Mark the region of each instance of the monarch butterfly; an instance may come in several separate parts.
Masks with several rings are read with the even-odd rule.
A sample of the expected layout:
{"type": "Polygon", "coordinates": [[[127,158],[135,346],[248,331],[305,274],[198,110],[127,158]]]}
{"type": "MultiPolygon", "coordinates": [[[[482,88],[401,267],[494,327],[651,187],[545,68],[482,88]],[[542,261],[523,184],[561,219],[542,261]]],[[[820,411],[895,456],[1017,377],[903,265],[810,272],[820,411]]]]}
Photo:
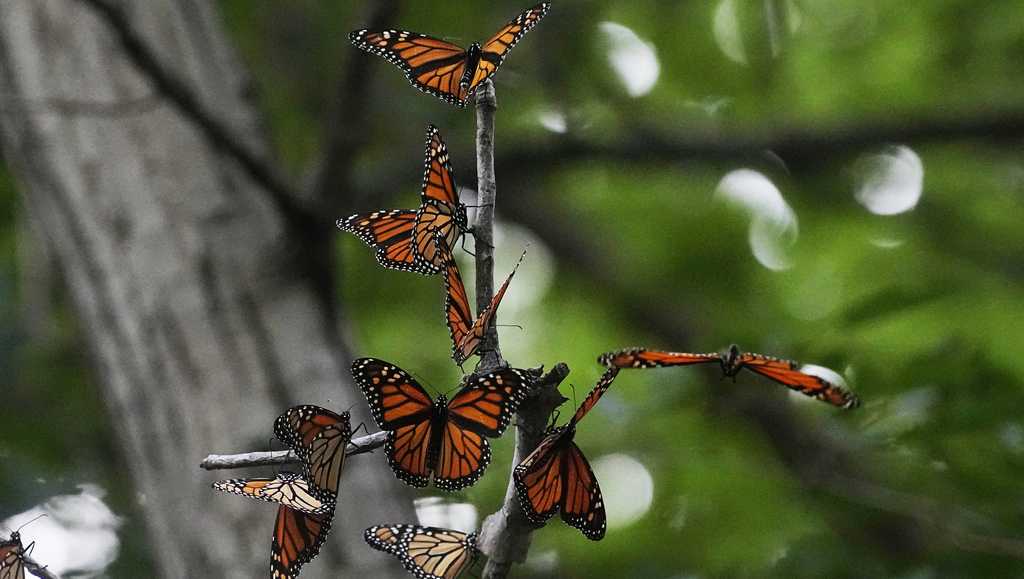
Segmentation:
{"type": "Polygon", "coordinates": [[[260,500],[277,503],[304,513],[319,515],[331,513],[335,505],[334,501],[325,502],[316,496],[306,479],[295,473],[282,472],[275,478],[231,479],[218,481],[212,484],[215,489],[260,500]]]}
{"type": "Polygon", "coordinates": [[[744,368],[806,395],[845,409],[857,408],[860,404],[860,400],[855,394],[818,376],[802,372],[797,362],[753,353],[742,353],[737,345],[731,345],[726,352],[698,354],[669,352],[636,348],[627,349],[603,354],[598,358],[598,362],[608,367],[629,368],[646,368],[711,363],[715,362],[719,363],[725,376],[733,377],[744,368]]]}
{"type": "Polygon", "coordinates": [[[20,533],[16,530],[10,534],[10,540],[0,541],[0,579],[25,579],[25,557],[35,543],[30,544],[28,548],[24,547],[21,541],[20,533]]]}
{"type": "Polygon", "coordinates": [[[550,427],[540,443],[513,471],[513,479],[520,504],[528,520],[539,527],[560,510],[562,519],[570,525],[579,529],[589,540],[601,540],[606,533],[606,514],[600,489],[593,471],[581,451],[573,441],[577,424],[596,404],[609,387],[620,370],[613,367],[607,369],[567,424],[560,427],[550,427]]]}
{"type": "Polygon", "coordinates": [[[482,45],[474,43],[467,49],[434,37],[413,32],[392,29],[376,31],[362,29],[350,32],[350,39],[354,45],[363,50],[382,57],[401,69],[414,87],[448,103],[463,107],[479,85],[495,73],[512,47],[547,14],[550,4],[545,1],[523,12],[504,26],[482,45]]]}
{"type": "Polygon", "coordinates": [[[429,124],[427,132],[424,175],[421,191],[421,204],[418,210],[393,210],[354,215],[336,222],[337,228],[354,234],[367,244],[376,248],[376,258],[381,265],[388,268],[428,275],[438,274],[444,266],[446,257],[460,236],[468,230],[466,209],[459,199],[447,148],[436,127],[429,124]]]}
{"type": "Polygon", "coordinates": [[[448,401],[442,394],[434,402],[421,385],[407,373],[393,364],[375,358],[361,358],[353,362],[352,373],[368,402],[374,419],[382,430],[388,431],[385,452],[388,462],[399,479],[414,487],[426,487],[433,472],[435,485],[442,490],[453,491],[472,485],[478,480],[490,461],[491,453],[486,437],[498,438],[507,427],[514,413],[527,394],[530,379],[524,371],[513,368],[501,369],[489,374],[474,377],[448,401]]]}
{"type": "Polygon", "coordinates": [[[323,502],[336,503],[339,481],[345,459],[345,450],[352,436],[348,412],[337,414],[327,409],[312,405],[303,405],[290,408],[275,420],[274,429],[276,437],[294,450],[302,463],[304,475],[310,486],[313,493],[323,502]]]}
{"type": "Polygon", "coordinates": [[[454,579],[464,570],[471,567],[477,555],[476,542],[476,534],[440,528],[415,525],[389,524],[367,528],[364,532],[364,539],[373,548],[398,557],[406,569],[418,579],[454,579]]]}
{"type": "Polygon", "coordinates": [[[311,492],[307,482],[294,473],[283,473],[275,479],[232,479],[213,483],[215,489],[279,504],[272,543],[270,569],[272,579],[289,579],[297,577],[302,566],[316,557],[329,532],[335,509],[335,502],[322,502],[311,492]]]}
{"type": "Polygon", "coordinates": [[[474,320],[472,311],[458,267],[453,257],[449,256],[446,266],[446,295],[445,306],[447,323],[452,342],[452,356],[456,364],[460,365],[477,351],[494,319],[497,308],[526,253],[525,250],[519,260],[503,284],[493,296],[487,307],[474,320]]]}

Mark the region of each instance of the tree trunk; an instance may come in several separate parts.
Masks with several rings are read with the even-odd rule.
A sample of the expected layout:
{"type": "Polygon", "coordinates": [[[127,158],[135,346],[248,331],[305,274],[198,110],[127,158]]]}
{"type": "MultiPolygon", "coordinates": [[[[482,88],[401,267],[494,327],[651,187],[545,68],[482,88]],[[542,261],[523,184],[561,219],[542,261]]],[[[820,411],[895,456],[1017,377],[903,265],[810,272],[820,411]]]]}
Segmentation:
{"type": "MultiPolygon", "coordinates": [[[[216,476],[196,468],[208,452],[244,451],[265,446],[272,433],[272,420],[290,404],[311,402],[342,410],[362,400],[347,375],[350,356],[337,328],[341,314],[332,286],[324,281],[331,254],[327,235],[297,235],[264,192],[227,157],[212,148],[190,122],[160,97],[125,57],[104,22],[82,3],[71,0],[3,0],[0,4],[0,130],[4,155],[20,183],[30,213],[50,241],[87,335],[102,390],[134,478],[159,574],[164,577],[250,577],[266,575],[274,510],[269,506],[214,492],[208,485],[216,476]],[[81,111],[39,107],[56,99],[90,103],[81,111]],[[153,106],[121,106],[149,98],[153,106]]],[[[247,79],[210,4],[191,0],[152,0],[124,3],[136,28],[168,66],[254,150],[267,150],[252,106],[244,97],[247,79]]],[[[379,457],[358,457],[347,463],[334,530],[320,559],[308,565],[302,576],[400,576],[394,564],[362,545],[361,530],[370,524],[415,520],[410,501],[379,457]]],[[[361,404],[353,408],[355,423],[368,419],[361,404]]],[[[325,215],[323,228],[332,229],[334,218],[325,215]]]]}

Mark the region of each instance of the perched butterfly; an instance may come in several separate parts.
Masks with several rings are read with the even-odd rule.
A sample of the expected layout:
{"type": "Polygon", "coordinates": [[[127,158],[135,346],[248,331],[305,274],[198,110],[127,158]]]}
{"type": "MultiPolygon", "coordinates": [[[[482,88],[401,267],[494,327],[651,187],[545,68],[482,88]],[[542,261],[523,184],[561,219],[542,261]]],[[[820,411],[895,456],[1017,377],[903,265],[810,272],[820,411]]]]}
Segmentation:
{"type": "Polygon", "coordinates": [[[719,363],[725,376],[735,377],[738,372],[745,368],[806,395],[846,409],[855,408],[860,405],[860,400],[856,395],[820,377],[802,372],[797,362],[751,353],[742,353],[737,345],[731,345],[727,352],[698,354],[669,352],[634,348],[601,354],[597,362],[609,367],[626,368],[646,368],[711,363],[719,363]]]}
{"type": "Polygon", "coordinates": [[[377,261],[384,267],[428,275],[440,273],[451,250],[460,236],[468,230],[466,209],[459,199],[447,148],[436,127],[429,124],[427,134],[425,168],[421,193],[421,204],[418,210],[393,210],[354,215],[336,222],[338,228],[354,234],[367,244],[376,248],[377,261]]]}
{"type": "Polygon", "coordinates": [[[440,528],[415,525],[394,524],[374,526],[365,530],[364,538],[371,547],[398,557],[406,569],[418,579],[454,579],[464,570],[471,567],[477,555],[476,542],[476,534],[440,528]]]}
{"type": "Polygon", "coordinates": [[[452,355],[455,362],[460,365],[477,351],[495,317],[497,308],[526,253],[525,250],[519,260],[503,284],[493,296],[488,306],[474,319],[471,306],[456,261],[450,255],[446,265],[446,298],[445,302],[446,319],[452,342],[452,355]]]}
{"type": "Polygon", "coordinates": [[[448,402],[442,394],[434,402],[420,384],[407,373],[393,364],[373,358],[363,358],[353,361],[352,374],[364,393],[375,421],[388,435],[385,447],[386,457],[397,477],[411,486],[426,487],[432,473],[437,487],[451,492],[472,485],[478,480],[490,461],[491,453],[486,437],[497,438],[504,432],[517,408],[526,396],[531,380],[524,371],[512,368],[502,369],[485,375],[473,377],[448,402]]]}
{"type": "Polygon", "coordinates": [[[212,485],[215,489],[279,504],[272,543],[270,570],[272,579],[289,579],[297,577],[302,566],[312,560],[319,552],[329,531],[334,514],[335,503],[322,501],[315,496],[305,480],[293,473],[283,473],[274,479],[235,479],[219,481],[212,485]]]}
{"type": "Polygon", "coordinates": [[[29,545],[27,548],[22,545],[20,534],[17,530],[10,534],[10,540],[0,541],[0,579],[25,579],[25,557],[31,550],[34,543],[29,545]]]}
{"type": "Polygon", "coordinates": [[[503,27],[482,45],[474,43],[467,49],[440,39],[418,33],[390,29],[377,31],[363,29],[350,32],[350,39],[358,48],[382,57],[399,67],[414,86],[451,104],[463,107],[480,84],[495,73],[509,51],[522,37],[546,15],[551,4],[544,2],[526,10],[503,27]]]}
{"type": "Polygon", "coordinates": [[[295,473],[282,472],[275,478],[231,479],[218,481],[212,484],[214,489],[265,501],[272,502],[309,514],[321,515],[331,513],[335,505],[334,501],[325,502],[316,496],[306,479],[295,473]]]}
{"type": "Polygon", "coordinates": [[[606,529],[606,514],[600,489],[594,473],[586,459],[573,440],[577,424],[594,406],[611,385],[620,369],[612,367],[606,371],[566,425],[549,428],[539,445],[513,470],[513,478],[519,501],[528,520],[539,526],[544,524],[560,510],[562,519],[568,524],[581,530],[588,539],[599,540],[604,536],[606,529]]]}
{"type": "Polygon", "coordinates": [[[322,501],[329,503],[336,503],[339,481],[345,459],[346,448],[352,436],[348,412],[337,414],[327,409],[312,405],[303,405],[290,408],[275,420],[274,429],[277,438],[293,449],[303,465],[303,472],[314,494],[322,501]]]}

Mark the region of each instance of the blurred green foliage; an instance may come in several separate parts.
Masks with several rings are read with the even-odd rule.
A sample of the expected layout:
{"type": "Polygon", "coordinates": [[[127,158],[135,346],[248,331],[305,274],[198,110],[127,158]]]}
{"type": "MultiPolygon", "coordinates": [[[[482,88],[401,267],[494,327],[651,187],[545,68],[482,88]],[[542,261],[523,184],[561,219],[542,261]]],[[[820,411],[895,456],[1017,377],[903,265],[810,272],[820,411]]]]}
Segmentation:
{"type": "MultiPolygon", "coordinates": [[[[895,216],[875,216],[855,201],[858,155],[825,156],[789,168],[765,156],[734,163],[587,161],[548,164],[542,173],[526,166],[498,175],[498,205],[527,204],[597,256],[618,282],[609,286],[568,252],[553,253],[554,279],[537,302],[502,318],[502,341],[513,365],[568,363],[573,369],[564,393],[579,401],[600,373],[594,359],[601,351],[637,344],[687,351],[712,351],[736,341],[749,350],[814,362],[843,373],[866,402],[857,412],[841,413],[820,404],[799,404],[801,417],[830,429],[832,421],[864,440],[865,456],[895,489],[975,512],[976,531],[1007,537],[1024,536],[1023,356],[1024,166],[1019,150],[978,141],[913,146],[924,167],[924,192],[916,209],[895,216]],[[800,220],[790,270],[770,271],[751,256],[745,217],[714,199],[716,185],[729,169],[754,168],[773,180],[800,220]],[[692,343],[672,343],[631,317],[624,301],[641,296],[641,307],[685,320],[692,343]]],[[[953,118],[1019,105],[1024,88],[1024,3],[839,1],[776,1],[781,50],[771,56],[763,1],[609,3],[556,0],[550,15],[514,52],[498,74],[498,152],[559,141],[537,121],[542,112],[564,114],[572,138],[611,144],[639,128],[686,136],[689,129],[737,131],[790,126],[814,128],[924,114],[953,118]],[[647,96],[630,99],[608,64],[602,21],[622,23],[654,47],[661,68],[658,82],[647,96]],[[738,32],[746,64],[727,58],[715,29],[724,22],[738,32]]],[[[535,535],[530,561],[516,577],[937,577],[1024,576],[1022,561],[953,549],[939,540],[925,557],[848,541],[842,531],[869,524],[871,509],[835,496],[807,492],[756,430],[739,420],[709,411],[701,385],[718,379],[714,372],[679,369],[622,373],[608,397],[582,425],[576,440],[591,459],[620,452],[640,461],[654,477],[654,500],[644,516],[594,544],[556,520],[535,535]]],[[[395,67],[348,46],[347,31],[361,26],[367,3],[220,1],[226,23],[255,79],[276,149],[295,173],[317,158],[338,77],[354,58],[373,58],[366,119],[351,190],[336,192],[347,211],[416,205],[424,126],[435,122],[447,138],[460,184],[473,188],[473,115],[413,90],[395,67]]],[[[0,487],[15,490],[12,513],[42,497],[24,474],[69,481],[101,480],[128,511],[129,482],[123,468],[94,472],[92,457],[113,455],[108,424],[68,318],[55,344],[29,344],[18,328],[14,190],[6,176],[0,179],[2,330],[0,360],[17,371],[4,413],[5,435],[0,487]],[[62,426],[41,432],[30,416],[46,413],[62,426]]],[[[455,387],[461,374],[450,362],[440,280],[380,269],[360,241],[337,236],[344,313],[352,320],[357,353],[392,360],[441,393],[455,387]]],[[[525,5],[504,1],[485,4],[430,2],[405,6],[394,25],[467,43],[484,37],[525,5]]],[[[513,438],[500,439],[487,477],[463,495],[483,516],[497,508],[505,490],[513,438]]],[[[542,278],[543,232],[509,292],[542,278]]],[[[769,383],[747,377],[738,386],[782,397],[769,383]]],[[[495,274],[503,277],[520,248],[501,247],[508,255],[495,274]]]]}

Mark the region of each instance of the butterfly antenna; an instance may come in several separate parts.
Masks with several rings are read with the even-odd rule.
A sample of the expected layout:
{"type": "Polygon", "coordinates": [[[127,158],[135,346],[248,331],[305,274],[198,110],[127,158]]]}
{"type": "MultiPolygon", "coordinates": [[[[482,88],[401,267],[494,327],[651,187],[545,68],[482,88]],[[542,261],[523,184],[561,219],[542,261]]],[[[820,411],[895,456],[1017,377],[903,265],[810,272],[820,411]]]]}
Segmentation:
{"type": "Polygon", "coordinates": [[[19,532],[26,526],[32,523],[41,518],[49,516],[47,513],[42,513],[18,527],[14,532],[19,532]]]}

